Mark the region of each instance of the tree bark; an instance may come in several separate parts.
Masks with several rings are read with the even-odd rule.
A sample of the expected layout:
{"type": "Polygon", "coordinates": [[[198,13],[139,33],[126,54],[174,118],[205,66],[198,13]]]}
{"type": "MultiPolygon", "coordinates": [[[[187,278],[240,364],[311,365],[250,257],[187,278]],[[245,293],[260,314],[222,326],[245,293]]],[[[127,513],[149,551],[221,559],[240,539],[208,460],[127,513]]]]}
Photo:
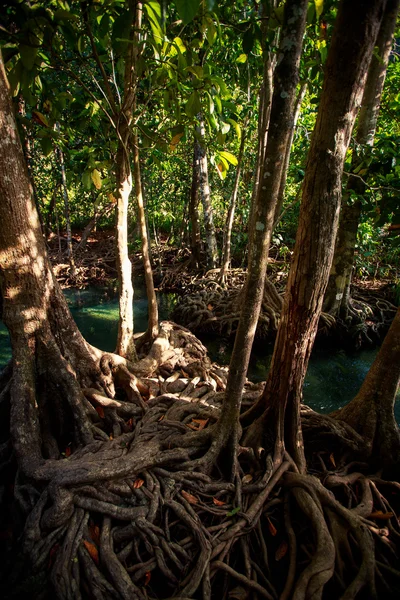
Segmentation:
{"type": "Polygon", "coordinates": [[[141,3],[134,0],[126,0],[130,13],[129,17],[131,24],[128,46],[125,57],[124,90],[122,105],[118,115],[116,124],[118,140],[118,146],[116,164],[117,212],[117,263],[119,290],[119,310],[120,314],[117,339],[116,353],[131,360],[137,360],[137,356],[134,341],[133,296],[132,273],[132,267],[128,254],[128,209],[129,199],[132,189],[132,176],[130,162],[130,149],[131,125],[133,117],[132,113],[135,101],[136,93],[135,83],[136,77],[134,70],[136,48],[134,45],[137,10],[141,9],[141,3]]]}
{"type": "MultiPolygon", "coordinates": [[[[202,142],[197,139],[195,141],[195,163],[197,171],[196,181],[198,182],[198,189],[203,207],[203,213],[206,243],[207,265],[209,269],[217,268],[218,260],[218,254],[213,215],[208,174],[208,164],[206,150],[202,142]]],[[[200,114],[199,119],[199,124],[197,128],[197,133],[202,140],[204,140],[205,132],[204,119],[200,114]]]]}
{"type": "MultiPolygon", "coordinates": [[[[333,262],[324,301],[324,311],[345,320],[353,313],[351,306],[351,282],[358,228],[362,212],[362,204],[359,199],[351,200],[352,195],[362,196],[365,192],[368,172],[362,178],[350,175],[346,187],[340,219],[333,262]]],[[[372,56],[357,125],[356,146],[373,146],[380,104],[381,95],[383,90],[387,67],[392,46],[397,14],[399,10],[399,0],[388,0],[376,44],[377,52],[372,56]]],[[[352,173],[362,162],[356,147],[352,159],[352,173]]]]}
{"type": "Polygon", "coordinates": [[[287,145],[290,141],[301,51],[306,22],[307,0],[288,0],[285,5],[284,22],[282,27],[281,38],[274,78],[274,86],[268,136],[257,197],[252,212],[252,227],[250,233],[249,266],[243,294],[242,310],[230,364],[225,400],[222,411],[221,422],[227,427],[226,434],[232,448],[236,447],[238,432],[238,420],[242,394],[264,291],[264,285],[269,247],[287,145]]]}
{"type": "Polygon", "coordinates": [[[75,253],[85,248],[88,239],[92,231],[95,231],[96,226],[98,222],[102,217],[110,214],[114,206],[114,202],[108,204],[102,209],[98,213],[95,207],[95,213],[94,215],[85,228],[82,234],[81,239],[78,245],[76,246],[75,253]]]}
{"type": "Polygon", "coordinates": [[[58,437],[64,437],[71,425],[81,443],[85,443],[93,439],[83,406],[77,380],[90,370],[96,371],[96,351],[87,344],[74,323],[62,293],[52,273],[45,245],[14,117],[3,61],[0,53],[0,224],[0,283],[3,300],[3,319],[10,333],[13,356],[13,373],[11,389],[11,436],[19,467],[28,474],[42,462],[42,457],[59,457],[59,450],[53,432],[56,427],[58,437]],[[67,394],[72,413],[66,416],[61,407],[60,398],[67,394]]]}
{"type": "Polygon", "coordinates": [[[400,308],[398,308],[395,318],[371,367],[356,397],[347,406],[331,415],[350,425],[360,434],[370,450],[371,457],[375,464],[380,467],[398,464],[400,460],[400,443],[399,428],[394,417],[394,406],[400,381],[400,308]]]}
{"type": "Polygon", "coordinates": [[[325,76],[317,119],[308,156],[299,223],[292,265],[289,276],[284,303],[270,370],[261,402],[267,408],[263,414],[249,430],[248,437],[256,447],[264,447],[273,440],[275,452],[280,456],[286,448],[295,461],[300,471],[305,471],[305,461],[300,419],[300,407],[303,384],[318,324],[332,260],[341,199],[341,183],[344,161],[374,46],[386,1],[368,0],[342,0],[339,8],[325,70],[325,76]],[[350,27],[353,35],[347,35],[350,27]]]}
{"type": "MultiPolygon", "coordinates": [[[[75,266],[72,243],[72,237],[70,215],[70,211],[68,191],[65,166],[64,155],[60,147],[57,148],[57,153],[60,166],[61,176],[61,186],[64,203],[64,214],[66,222],[67,244],[67,255],[70,266],[70,274],[73,279],[76,273],[75,270],[75,266]]],[[[59,123],[56,124],[56,129],[59,130],[59,123]]]]}

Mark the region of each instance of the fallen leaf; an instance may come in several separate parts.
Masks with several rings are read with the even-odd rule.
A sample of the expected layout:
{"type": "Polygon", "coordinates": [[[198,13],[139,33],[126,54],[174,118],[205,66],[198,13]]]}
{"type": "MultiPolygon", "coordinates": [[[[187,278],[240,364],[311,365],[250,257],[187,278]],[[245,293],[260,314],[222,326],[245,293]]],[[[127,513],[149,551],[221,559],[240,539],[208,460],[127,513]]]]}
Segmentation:
{"type": "Polygon", "coordinates": [[[98,565],[99,563],[99,557],[98,550],[96,546],[90,542],[86,540],[82,540],[84,545],[85,546],[94,562],[98,565]]]}
{"type": "Polygon", "coordinates": [[[112,434],[110,434],[109,437],[110,440],[113,440],[114,439],[112,434]]]}
{"type": "Polygon", "coordinates": [[[195,496],[189,493],[184,490],[182,490],[181,493],[182,495],[189,503],[194,505],[198,503],[200,501],[195,496]]]}
{"type": "Polygon", "coordinates": [[[92,521],[89,525],[89,529],[90,535],[93,541],[98,545],[99,545],[100,541],[100,531],[99,526],[95,525],[92,521]]]}
{"type": "Polygon", "coordinates": [[[144,480],[139,478],[135,480],[133,487],[136,489],[140,488],[144,484],[144,480]]]}
{"type": "Polygon", "coordinates": [[[151,572],[149,571],[145,573],[145,580],[144,584],[146,587],[149,583],[151,578],[151,572]]]}
{"type": "Polygon", "coordinates": [[[213,310],[213,306],[210,304],[208,304],[207,307],[209,311],[212,311],[213,310]]]}
{"type": "Polygon", "coordinates": [[[97,406],[96,409],[96,411],[100,417],[100,418],[104,418],[105,416],[104,410],[102,406],[97,406]]]}
{"type": "Polygon", "coordinates": [[[250,483],[253,479],[253,476],[250,474],[246,474],[242,479],[242,484],[246,484],[250,483]]]}
{"type": "Polygon", "coordinates": [[[394,515],[394,513],[389,512],[385,513],[381,511],[374,511],[376,512],[372,512],[369,516],[369,518],[384,520],[387,520],[393,517],[394,515]]]}
{"type": "Polygon", "coordinates": [[[133,418],[130,418],[127,422],[127,426],[131,429],[129,430],[133,430],[133,418]]]}
{"type": "Polygon", "coordinates": [[[270,532],[272,536],[276,536],[277,532],[277,530],[276,528],[270,520],[271,519],[267,518],[268,523],[268,527],[270,532]]]}
{"type": "Polygon", "coordinates": [[[159,419],[158,418],[158,422],[162,421],[165,417],[165,415],[161,415],[159,419]]]}
{"type": "Polygon", "coordinates": [[[278,561],[282,559],[286,554],[288,550],[288,545],[286,541],[284,539],[279,546],[275,554],[275,558],[277,562],[278,561]]]}
{"type": "Polygon", "coordinates": [[[217,506],[222,506],[226,504],[227,503],[214,497],[213,498],[213,503],[217,506]]]}
{"type": "Polygon", "coordinates": [[[329,459],[330,457],[330,461],[334,468],[336,468],[336,464],[333,453],[331,453],[329,459]]]}
{"type": "Polygon", "coordinates": [[[192,419],[192,421],[189,425],[188,423],[188,427],[194,430],[199,431],[203,430],[207,424],[209,420],[210,419],[192,419]]]}
{"type": "Polygon", "coordinates": [[[65,456],[67,457],[71,456],[71,449],[68,445],[65,450],[65,456]]]}

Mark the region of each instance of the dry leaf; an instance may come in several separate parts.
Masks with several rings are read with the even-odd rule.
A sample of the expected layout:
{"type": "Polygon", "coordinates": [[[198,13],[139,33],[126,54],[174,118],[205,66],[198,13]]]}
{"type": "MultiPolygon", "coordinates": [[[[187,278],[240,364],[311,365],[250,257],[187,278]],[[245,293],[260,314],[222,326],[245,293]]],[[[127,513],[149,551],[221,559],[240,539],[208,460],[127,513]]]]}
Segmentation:
{"type": "Polygon", "coordinates": [[[149,571],[145,573],[145,580],[144,584],[146,587],[149,583],[151,578],[151,572],[149,571]]]}
{"type": "Polygon", "coordinates": [[[287,542],[283,540],[279,546],[275,554],[275,558],[277,562],[278,561],[282,559],[286,554],[288,550],[288,546],[287,542]]]}
{"type": "Polygon", "coordinates": [[[112,434],[110,434],[109,437],[110,440],[113,440],[114,439],[112,434]]]}
{"type": "Polygon", "coordinates": [[[83,542],[84,546],[85,546],[94,562],[98,565],[99,563],[99,557],[98,550],[96,546],[90,542],[86,541],[88,540],[83,540],[83,542]]]}
{"type": "Polygon", "coordinates": [[[133,430],[133,418],[131,418],[127,421],[126,425],[127,423],[127,426],[131,429],[129,430],[133,430]]]}
{"type": "Polygon", "coordinates": [[[212,311],[213,310],[213,306],[210,304],[208,304],[207,307],[209,311],[212,311]]]}
{"type": "Polygon", "coordinates": [[[98,545],[99,545],[100,541],[100,531],[99,526],[95,525],[92,521],[89,525],[89,529],[90,535],[93,541],[98,545]]]}
{"type": "Polygon", "coordinates": [[[140,488],[144,483],[144,480],[139,478],[135,480],[133,487],[136,489],[140,488]]]}
{"type": "Polygon", "coordinates": [[[250,474],[246,474],[242,479],[242,484],[246,484],[250,483],[253,479],[253,476],[250,474]]]}
{"type": "Polygon", "coordinates": [[[104,418],[105,416],[104,410],[102,406],[96,406],[96,411],[100,417],[100,418],[104,418]]]}
{"type": "Polygon", "coordinates": [[[65,450],[65,456],[67,457],[71,456],[71,449],[68,445],[65,450]]]}
{"type": "Polygon", "coordinates": [[[161,415],[159,419],[158,418],[158,422],[162,421],[165,417],[165,415],[161,415]]]}
{"type": "Polygon", "coordinates": [[[331,453],[329,459],[330,457],[330,461],[334,468],[336,468],[336,464],[333,453],[331,453]]]}
{"type": "Polygon", "coordinates": [[[271,519],[267,518],[268,523],[268,527],[270,532],[272,536],[276,536],[277,532],[277,530],[276,528],[270,520],[271,519]]]}
{"type": "Polygon", "coordinates": [[[203,430],[207,424],[209,420],[210,419],[192,419],[192,423],[188,424],[188,427],[194,430],[199,431],[203,430]]]}
{"type": "Polygon", "coordinates": [[[227,503],[214,497],[213,498],[213,503],[217,506],[222,506],[226,504],[227,503]]]}
{"type": "Polygon", "coordinates": [[[369,516],[369,518],[384,520],[387,520],[393,517],[394,515],[394,513],[389,512],[385,513],[381,511],[374,511],[376,512],[372,512],[369,516]]]}
{"type": "Polygon", "coordinates": [[[182,490],[181,493],[182,495],[189,503],[194,505],[198,503],[200,501],[195,496],[189,493],[184,490],[182,490]]]}

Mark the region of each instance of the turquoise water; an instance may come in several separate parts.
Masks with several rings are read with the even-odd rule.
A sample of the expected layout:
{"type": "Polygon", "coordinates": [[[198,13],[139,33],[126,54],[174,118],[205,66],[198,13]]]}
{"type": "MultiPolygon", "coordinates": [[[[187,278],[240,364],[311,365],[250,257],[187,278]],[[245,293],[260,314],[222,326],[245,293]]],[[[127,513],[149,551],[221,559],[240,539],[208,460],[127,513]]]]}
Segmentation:
{"type": "MultiPolygon", "coordinates": [[[[333,411],[349,402],[357,393],[377,353],[377,348],[350,354],[341,351],[316,348],[311,357],[304,387],[304,401],[314,409],[326,413],[333,411]]],[[[109,291],[96,288],[89,288],[84,290],[65,289],[65,294],[75,320],[84,337],[92,344],[106,351],[113,351],[116,343],[118,319],[118,304],[115,298],[111,298],[109,291]]],[[[255,381],[265,380],[272,354],[272,346],[258,343],[254,348],[248,375],[249,379],[255,381]]],[[[147,326],[147,301],[142,283],[135,291],[134,306],[135,332],[145,331],[147,326]]],[[[231,350],[229,342],[205,336],[203,340],[212,359],[222,364],[228,364],[231,350]]],[[[11,356],[8,334],[4,325],[0,321],[0,369],[5,365],[11,356]]],[[[161,294],[158,298],[160,320],[167,319],[174,305],[175,297],[171,294],[161,294]]],[[[398,400],[395,411],[397,420],[400,424],[400,402],[398,400]]]]}

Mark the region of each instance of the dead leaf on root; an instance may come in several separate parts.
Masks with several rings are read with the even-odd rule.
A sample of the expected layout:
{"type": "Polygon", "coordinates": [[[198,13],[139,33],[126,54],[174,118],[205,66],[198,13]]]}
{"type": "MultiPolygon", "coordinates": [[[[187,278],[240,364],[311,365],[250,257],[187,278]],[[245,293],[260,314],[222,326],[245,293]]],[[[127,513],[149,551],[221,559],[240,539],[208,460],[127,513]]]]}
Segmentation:
{"type": "Polygon", "coordinates": [[[394,516],[394,513],[390,512],[387,512],[385,513],[381,511],[375,511],[370,514],[369,517],[370,518],[381,520],[388,520],[394,516]]]}
{"type": "Polygon", "coordinates": [[[99,555],[98,550],[96,546],[90,542],[86,540],[82,540],[84,545],[85,546],[94,562],[98,565],[99,563],[99,555]]]}
{"type": "Polygon", "coordinates": [[[213,496],[213,501],[214,505],[219,506],[227,505],[226,504],[226,502],[225,502],[214,497],[213,496]]]}
{"type": "Polygon", "coordinates": [[[288,546],[287,542],[283,540],[279,546],[275,554],[275,558],[277,562],[278,561],[282,559],[286,554],[288,550],[288,546]]]}
{"type": "Polygon", "coordinates": [[[200,431],[204,429],[209,421],[208,417],[207,419],[192,419],[192,422],[187,426],[190,428],[196,431],[200,431]]]}
{"type": "Polygon", "coordinates": [[[137,479],[136,479],[133,485],[134,488],[136,489],[140,488],[144,484],[144,480],[139,478],[137,479]]]}
{"type": "Polygon", "coordinates": [[[242,484],[248,484],[253,480],[253,476],[250,474],[246,474],[242,479],[242,484]]]}
{"type": "Polygon", "coordinates": [[[100,542],[100,531],[99,526],[95,525],[92,521],[89,525],[89,532],[92,539],[98,546],[100,542]]]}
{"type": "Polygon", "coordinates": [[[198,504],[199,501],[198,498],[193,495],[189,493],[184,490],[182,490],[181,492],[182,496],[187,500],[188,503],[193,505],[198,504]]]}
{"type": "Polygon", "coordinates": [[[100,418],[104,418],[105,416],[104,410],[102,406],[96,406],[96,408],[95,409],[98,414],[100,418]]]}
{"type": "Polygon", "coordinates": [[[269,518],[267,518],[268,524],[268,528],[272,536],[276,536],[277,532],[277,530],[275,526],[273,524],[269,518]]]}
{"type": "Polygon", "coordinates": [[[145,573],[145,579],[144,584],[146,587],[149,583],[151,579],[151,572],[149,571],[145,573]]]}

